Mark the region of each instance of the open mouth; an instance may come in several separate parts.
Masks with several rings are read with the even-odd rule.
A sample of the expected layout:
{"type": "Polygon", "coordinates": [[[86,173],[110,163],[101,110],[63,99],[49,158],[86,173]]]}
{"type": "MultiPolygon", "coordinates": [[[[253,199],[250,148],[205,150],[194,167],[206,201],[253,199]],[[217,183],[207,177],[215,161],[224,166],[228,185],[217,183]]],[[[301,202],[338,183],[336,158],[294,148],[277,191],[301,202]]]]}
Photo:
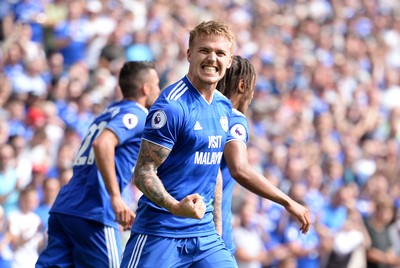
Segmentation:
{"type": "Polygon", "coordinates": [[[213,66],[203,66],[202,69],[207,72],[210,73],[216,73],[218,72],[218,68],[213,66]]]}

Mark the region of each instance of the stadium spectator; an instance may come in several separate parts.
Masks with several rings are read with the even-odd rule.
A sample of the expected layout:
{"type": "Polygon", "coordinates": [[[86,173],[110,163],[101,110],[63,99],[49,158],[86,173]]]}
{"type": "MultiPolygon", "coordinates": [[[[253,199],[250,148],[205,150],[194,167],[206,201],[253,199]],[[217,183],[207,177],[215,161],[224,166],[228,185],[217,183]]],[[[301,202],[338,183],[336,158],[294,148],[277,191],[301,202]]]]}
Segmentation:
{"type": "Polygon", "coordinates": [[[7,144],[2,144],[0,147],[0,203],[3,207],[6,215],[18,208],[18,203],[19,189],[17,173],[16,167],[15,167],[13,162],[15,158],[15,154],[14,149],[11,145],[7,144]]]}
{"type": "Polygon", "coordinates": [[[77,63],[84,63],[87,48],[90,36],[88,32],[86,32],[87,20],[84,15],[84,1],[78,0],[72,0],[67,2],[68,8],[68,13],[66,18],[54,27],[54,38],[53,42],[55,51],[59,51],[63,55],[64,61],[64,65],[67,69],[77,63]]]}
{"type": "MultiPolygon", "coordinates": [[[[260,268],[264,265],[262,264],[267,261],[267,252],[264,246],[264,242],[262,238],[258,229],[258,228],[262,227],[257,224],[257,214],[256,210],[257,208],[251,200],[258,201],[254,197],[249,199],[243,203],[240,209],[239,220],[239,224],[234,230],[234,242],[236,246],[235,257],[237,264],[239,268],[260,268]]],[[[248,197],[252,196],[249,193],[248,197]]]]}
{"type": "Polygon", "coordinates": [[[56,178],[49,178],[44,180],[43,184],[43,189],[41,189],[42,193],[42,199],[39,200],[39,204],[35,211],[35,213],[39,215],[41,219],[42,225],[43,225],[45,230],[49,229],[48,228],[48,219],[50,215],[49,214],[50,209],[53,204],[60,189],[60,181],[56,178]]]}
{"type": "Polygon", "coordinates": [[[367,250],[366,255],[368,267],[395,267],[400,265],[400,257],[396,255],[390,238],[389,227],[395,215],[395,207],[392,198],[383,192],[374,198],[375,209],[370,217],[366,218],[365,223],[368,232],[371,238],[371,246],[367,250]]]}
{"type": "Polygon", "coordinates": [[[8,218],[8,226],[11,237],[10,243],[14,253],[13,256],[13,267],[25,268],[30,267],[34,267],[44,242],[44,229],[40,217],[34,212],[39,204],[39,198],[36,189],[32,187],[28,187],[21,190],[19,197],[19,208],[16,210],[11,212],[8,218]]]}
{"type": "Polygon", "coordinates": [[[10,244],[11,240],[11,235],[8,229],[7,228],[6,221],[6,217],[4,208],[0,204],[0,267],[8,268],[12,268],[13,264],[13,251],[10,244]]]}

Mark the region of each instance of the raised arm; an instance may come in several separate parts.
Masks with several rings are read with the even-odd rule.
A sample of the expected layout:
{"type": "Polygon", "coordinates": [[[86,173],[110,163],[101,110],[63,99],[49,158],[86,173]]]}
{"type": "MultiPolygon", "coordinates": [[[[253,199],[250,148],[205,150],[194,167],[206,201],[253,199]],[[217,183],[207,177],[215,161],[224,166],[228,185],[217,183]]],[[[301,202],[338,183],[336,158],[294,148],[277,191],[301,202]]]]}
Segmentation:
{"type": "Polygon", "coordinates": [[[248,162],[247,149],[244,143],[239,141],[234,140],[226,144],[224,148],[224,156],[229,168],[229,170],[233,178],[241,185],[252,192],[260,196],[271,200],[284,206],[286,210],[297,218],[301,224],[300,230],[304,233],[306,233],[310,226],[310,216],[307,208],[296,202],[276,187],[267,179],[253,168],[248,162]]]}
{"type": "Polygon", "coordinates": [[[203,197],[196,193],[187,196],[180,201],[177,200],[167,192],[161,180],[157,175],[157,169],[167,158],[170,152],[170,150],[149,141],[143,139],[134,173],[134,180],[135,184],[138,188],[146,197],[159,206],[163,207],[175,215],[192,218],[201,219],[204,215],[206,207],[203,201],[203,197]]]}

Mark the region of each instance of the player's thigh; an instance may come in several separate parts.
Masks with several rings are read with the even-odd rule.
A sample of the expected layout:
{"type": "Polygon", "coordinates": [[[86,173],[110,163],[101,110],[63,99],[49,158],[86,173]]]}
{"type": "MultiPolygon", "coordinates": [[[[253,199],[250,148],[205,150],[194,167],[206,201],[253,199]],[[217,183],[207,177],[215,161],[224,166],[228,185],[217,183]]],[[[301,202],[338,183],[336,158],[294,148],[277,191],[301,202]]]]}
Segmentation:
{"type": "Polygon", "coordinates": [[[227,268],[237,268],[236,262],[232,256],[232,253],[226,248],[224,243],[220,236],[216,234],[204,237],[198,237],[198,252],[195,258],[195,262],[189,267],[194,268],[206,268],[210,267],[227,268]]]}
{"type": "Polygon", "coordinates": [[[39,257],[35,266],[36,268],[47,267],[57,267],[62,268],[73,267],[72,248],[72,244],[68,236],[64,230],[63,219],[62,215],[55,214],[51,214],[48,221],[48,239],[46,248],[42,251],[39,257]]]}
{"type": "Polygon", "coordinates": [[[106,267],[119,268],[122,254],[121,241],[119,231],[116,229],[98,222],[75,217],[70,217],[69,222],[75,229],[68,228],[68,233],[71,238],[73,246],[73,251],[72,253],[75,267],[95,268],[100,267],[106,267]]]}
{"type": "MultiPolygon", "coordinates": [[[[132,233],[125,248],[122,259],[121,268],[148,268],[146,267],[153,268],[155,267],[160,268],[166,268],[189,267],[192,260],[193,255],[188,253],[185,249],[188,239],[176,239],[132,233]]],[[[196,244],[193,237],[193,244],[196,244]]]]}
{"type": "Polygon", "coordinates": [[[236,262],[232,257],[229,251],[227,250],[219,250],[206,257],[201,260],[196,262],[189,267],[192,268],[208,268],[212,267],[225,268],[236,268],[238,267],[236,262]]]}

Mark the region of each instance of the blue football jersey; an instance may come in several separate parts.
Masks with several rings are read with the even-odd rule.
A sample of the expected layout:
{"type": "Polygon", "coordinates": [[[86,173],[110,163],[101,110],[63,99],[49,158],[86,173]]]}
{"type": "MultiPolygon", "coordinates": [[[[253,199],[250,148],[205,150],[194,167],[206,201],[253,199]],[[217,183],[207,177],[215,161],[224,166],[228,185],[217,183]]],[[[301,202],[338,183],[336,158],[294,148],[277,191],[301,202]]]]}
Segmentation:
{"type": "Polygon", "coordinates": [[[92,143],[100,134],[105,128],[109,129],[118,137],[119,143],[115,150],[115,167],[119,186],[122,191],[131,180],[139,151],[141,139],[148,112],[146,108],[133,101],[124,100],[111,105],[101,114],[91,124],[78,152],[74,160],[73,175],[68,184],[62,187],[50,212],[56,212],[80,217],[97,221],[116,228],[118,227],[118,223],[114,221],[115,215],[110,202],[110,198],[104,182],[95,162],[94,152],[92,147],[92,143]]]}
{"type": "Polygon", "coordinates": [[[165,209],[155,204],[145,196],[141,197],[138,204],[137,215],[132,230],[138,233],[178,238],[191,237],[214,234],[216,232],[213,220],[213,203],[216,179],[222,158],[224,145],[228,135],[229,121],[232,111],[231,102],[217,90],[214,94],[211,103],[207,102],[186,77],[164,89],[155,103],[150,110],[143,135],[143,139],[172,150],[166,160],[158,169],[157,174],[168,192],[177,200],[181,200],[188,195],[197,193],[204,197],[204,201],[207,207],[205,215],[201,220],[187,218],[176,216],[165,209]]]}
{"type": "MultiPolygon", "coordinates": [[[[223,159],[221,165],[221,169],[223,180],[222,210],[222,230],[223,232],[222,237],[228,250],[230,250],[232,254],[234,253],[236,248],[234,244],[233,232],[232,227],[232,213],[231,209],[232,205],[232,196],[234,188],[236,182],[230,173],[225,159],[223,159]]],[[[248,122],[244,114],[235,109],[234,108],[230,121],[229,134],[228,138],[227,143],[236,140],[243,142],[247,145],[248,141],[248,122]]]]}

